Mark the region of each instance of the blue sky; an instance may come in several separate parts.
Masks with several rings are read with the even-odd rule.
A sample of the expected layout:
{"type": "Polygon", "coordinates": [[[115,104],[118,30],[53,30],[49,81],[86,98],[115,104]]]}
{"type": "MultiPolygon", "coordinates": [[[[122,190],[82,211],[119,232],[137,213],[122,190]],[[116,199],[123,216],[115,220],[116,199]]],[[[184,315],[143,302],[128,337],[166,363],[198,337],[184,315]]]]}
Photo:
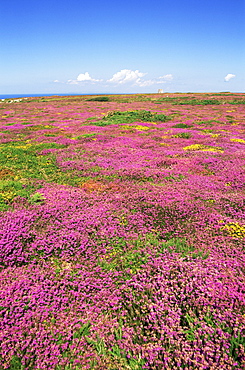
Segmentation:
{"type": "Polygon", "coordinates": [[[13,0],[2,2],[0,10],[1,15],[0,30],[0,94],[33,93],[148,93],[156,92],[160,88],[167,92],[215,92],[222,91],[245,92],[245,24],[245,0],[126,0],[119,2],[112,0],[71,0],[67,1],[47,0],[13,0]]]}

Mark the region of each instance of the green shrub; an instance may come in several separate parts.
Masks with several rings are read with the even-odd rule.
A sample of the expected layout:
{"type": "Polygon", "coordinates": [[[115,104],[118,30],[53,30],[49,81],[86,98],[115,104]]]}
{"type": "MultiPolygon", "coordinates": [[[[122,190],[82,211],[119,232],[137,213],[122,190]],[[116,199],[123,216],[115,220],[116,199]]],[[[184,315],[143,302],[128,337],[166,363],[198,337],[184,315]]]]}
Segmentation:
{"type": "Polygon", "coordinates": [[[88,101],[94,101],[105,102],[110,101],[109,97],[105,96],[101,96],[99,97],[92,98],[85,100],[88,101]]]}
{"type": "Polygon", "coordinates": [[[204,125],[213,126],[213,122],[221,123],[219,122],[221,121],[215,120],[201,120],[199,121],[195,121],[195,124],[198,125],[204,125]]]}
{"type": "Polygon", "coordinates": [[[142,110],[135,110],[137,111],[116,112],[108,112],[100,121],[94,122],[93,121],[93,125],[100,126],[105,126],[113,124],[129,123],[138,122],[136,121],[145,122],[165,122],[171,119],[172,118],[164,114],[157,114],[153,112],[142,110]]]}
{"type": "Polygon", "coordinates": [[[221,104],[221,102],[215,99],[208,99],[200,100],[196,99],[192,99],[190,100],[186,100],[174,103],[174,104],[183,105],[217,105],[221,104]]]}
{"type": "Polygon", "coordinates": [[[245,100],[240,99],[236,99],[228,103],[234,105],[245,104],[245,100]]]}
{"type": "Polygon", "coordinates": [[[188,139],[192,137],[192,135],[190,133],[186,132],[182,132],[182,133],[175,135],[174,136],[174,137],[188,139]]]}
{"type": "Polygon", "coordinates": [[[178,128],[189,128],[193,126],[191,125],[190,125],[183,123],[179,123],[171,127],[178,128]]]}

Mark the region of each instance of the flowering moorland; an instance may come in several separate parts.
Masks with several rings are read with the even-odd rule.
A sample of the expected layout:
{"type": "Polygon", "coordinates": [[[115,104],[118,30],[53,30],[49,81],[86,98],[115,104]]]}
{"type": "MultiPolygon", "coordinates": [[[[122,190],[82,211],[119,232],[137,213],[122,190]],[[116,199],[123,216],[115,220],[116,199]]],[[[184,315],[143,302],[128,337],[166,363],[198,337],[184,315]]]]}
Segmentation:
{"type": "Polygon", "coordinates": [[[11,103],[7,100],[0,102],[0,300],[0,369],[70,370],[75,369],[166,369],[245,369],[245,284],[244,271],[245,209],[244,205],[245,185],[245,104],[244,94],[216,94],[181,94],[119,95],[104,97],[81,96],[36,98],[24,99],[11,103]]]}

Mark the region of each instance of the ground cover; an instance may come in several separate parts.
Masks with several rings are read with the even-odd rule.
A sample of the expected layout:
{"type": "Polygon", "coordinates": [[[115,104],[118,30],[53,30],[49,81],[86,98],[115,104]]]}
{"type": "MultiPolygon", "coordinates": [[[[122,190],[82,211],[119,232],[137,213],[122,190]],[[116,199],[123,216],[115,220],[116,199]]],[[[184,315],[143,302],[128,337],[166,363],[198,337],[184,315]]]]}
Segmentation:
{"type": "Polygon", "coordinates": [[[85,96],[30,98],[11,103],[7,100],[0,102],[0,348],[0,368],[9,370],[136,369],[166,370],[173,369],[243,369],[245,365],[245,265],[245,205],[245,117],[244,94],[176,94],[85,96]]]}

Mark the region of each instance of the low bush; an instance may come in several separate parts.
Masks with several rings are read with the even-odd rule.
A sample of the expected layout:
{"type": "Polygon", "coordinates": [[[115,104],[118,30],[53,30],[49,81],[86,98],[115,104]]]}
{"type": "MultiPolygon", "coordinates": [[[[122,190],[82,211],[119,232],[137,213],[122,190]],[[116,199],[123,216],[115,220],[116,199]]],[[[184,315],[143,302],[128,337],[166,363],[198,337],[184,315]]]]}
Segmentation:
{"type": "Polygon", "coordinates": [[[92,98],[90,99],[85,100],[87,101],[91,101],[102,102],[106,102],[110,101],[109,97],[105,96],[101,96],[99,97],[92,98]]]}

